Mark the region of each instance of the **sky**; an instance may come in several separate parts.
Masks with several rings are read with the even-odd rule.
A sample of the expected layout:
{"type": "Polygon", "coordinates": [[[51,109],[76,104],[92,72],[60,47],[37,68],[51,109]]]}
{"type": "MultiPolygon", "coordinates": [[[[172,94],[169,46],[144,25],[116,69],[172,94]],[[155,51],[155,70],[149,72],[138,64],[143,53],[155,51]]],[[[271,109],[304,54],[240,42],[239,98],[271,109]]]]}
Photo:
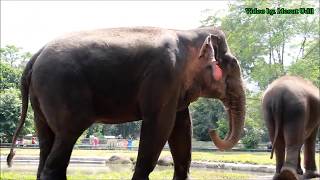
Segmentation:
{"type": "Polygon", "coordinates": [[[34,53],[49,41],[53,39],[69,32],[93,29],[115,27],[146,26],[151,26],[176,29],[192,29],[200,26],[200,20],[210,12],[203,10],[212,9],[211,11],[219,11],[221,15],[226,12],[228,5],[228,1],[153,1],[150,2],[146,1],[69,1],[65,2],[61,1],[1,1],[1,48],[9,44],[21,47],[24,51],[28,51],[34,53]]]}

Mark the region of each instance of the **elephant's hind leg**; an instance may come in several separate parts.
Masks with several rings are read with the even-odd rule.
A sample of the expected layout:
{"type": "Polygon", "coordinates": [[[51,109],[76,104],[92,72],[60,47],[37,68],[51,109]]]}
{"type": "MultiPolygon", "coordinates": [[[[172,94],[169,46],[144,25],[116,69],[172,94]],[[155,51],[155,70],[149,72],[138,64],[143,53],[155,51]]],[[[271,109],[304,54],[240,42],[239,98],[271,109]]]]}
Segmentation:
{"type": "Polygon", "coordinates": [[[316,139],[318,131],[318,128],[316,128],[312,133],[310,137],[305,141],[304,155],[304,159],[305,169],[306,171],[304,175],[304,179],[305,177],[306,179],[320,177],[320,174],[316,172],[317,168],[316,169],[315,153],[315,149],[316,139]]]}
{"type": "Polygon", "coordinates": [[[188,108],[179,112],[177,112],[175,125],[173,130],[172,131],[168,142],[169,142],[170,149],[173,157],[174,163],[174,180],[183,180],[188,179],[189,170],[191,161],[191,147],[192,129],[190,116],[188,108]]]}
{"type": "Polygon", "coordinates": [[[281,170],[280,175],[284,177],[289,176],[290,172],[293,180],[294,178],[299,179],[299,176],[297,170],[299,166],[298,164],[300,163],[299,159],[301,148],[303,144],[304,140],[304,128],[305,110],[303,104],[304,103],[296,104],[298,103],[294,104],[288,104],[286,107],[285,111],[283,113],[283,132],[285,141],[286,151],[285,162],[281,170]]]}
{"type": "Polygon", "coordinates": [[[51,151],[46,161],[45,166],[41,175],[41,179],[48,180],[65,180],[66,178],[66,172],[69,162],[73,147],[76,141],[80,135],[76,135],[70,136],[70,134],[66,135],[67,134],[57,134],[55,137],[54,143],[51,151]]]}
{"type": "Polygon", "coordinates": [[[40,148],[40,156],[38,168],[37,173],[37,179],[39,179],[47,158],[51,150],[52,146],[54,142],[54,134],[48,125],[46,120],[43,114],[35,97],[31,96],[31,101],[34,112],[34,120],[40,148]]]}
{"type": "Polygon", "coordinates": [[[285,156],[285,145],[284,138],[282,133],[279,133],[277,139],[276,144],[275,142],[275,147],[276,163],[276,173],[273,178],[273,179],[277,180],[280,178],[278,177],[282,168],[284,164],[285,156]]]}
{"type": "MultiPolygon", "coordinates": [[[[72,116],[69,114],[59,122],[69,122],[64,124],[59,128],[55,131],[55,135],[54,142],[49,155],[46,161],[41,175],[41,179],[48,180],[62,180],[66,179],[67,166],[68,166],[73,147],[76,142],[78,138],[90,124],[86,123],[89,122],[85,116],[79,116],[80,112],[79,110],[79,114],[72,116]],[[73,118],[66,118],[71,117],[73,118]]],[[[57,126],[57,121],[55,121],[57,126]]]]}
{"type": "Polygon", "coordinates": [[[274,144],[274,148],[276,159],[276,171],[274,176],[273,179],[277,180],[280,173],[280,171],[284,163],[285,155],[285,144],[282,127],[275,127],[279,124],[276,120],[279,121],[278,114],[276,114],[272,113],[271,109],[265,104],[264,103],[263,113],[264,119],[269,132],[269,137],[272,144],[274,144]],[[276,136],[276,129],[278,128],[278,132],[276,136]],[[277,136],[276,138],[274,137],[277,136]]]}
{"type": "Polygon", "coordinates": [[[45,122],[43,122],[36,114],[35,119],[37,122],[35,124],[38,136],[39,142],[40,152],[40,156],[37,174],[37,179],[40,179],[40,176],[43,169],[48,156],[52,148],[52,146],[54,142],[54,135],[52,131],[45,122]]]}

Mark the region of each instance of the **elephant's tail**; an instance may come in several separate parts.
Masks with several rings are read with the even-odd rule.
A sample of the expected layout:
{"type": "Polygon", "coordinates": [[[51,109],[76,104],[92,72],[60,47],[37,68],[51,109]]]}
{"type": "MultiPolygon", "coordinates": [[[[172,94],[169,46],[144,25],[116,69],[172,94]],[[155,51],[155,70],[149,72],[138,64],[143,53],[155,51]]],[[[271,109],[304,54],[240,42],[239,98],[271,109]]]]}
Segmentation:
{"type": "Polygon", "coordinates": [[[274,158],[273,157],[275,146],[278,134],[279,130],[279,129],[276,124],[274,139],[273,140],[271,154],[270,159],[274,158]]]}
{"type": "Polygon", "coordinates": [[[272,145],[272,147],[270,159],[274,158],[273,157],[274,152],[275,148],[276,142],[277,141],[280,129],[282,126],[282,120],[283,122],[282,113],[282,97],[281,97],[274,106],[273,109],[274,107],[272,114],[275,126],[275,130],[274,137],[272,145]]]}
{"type": "Polygon", "coordinates": [[[12,160],[15,154],[15,152],[14,150],[17,138],[24,124],[26,118],[28,106],[29,91],[29,87],[31,78],[32,71],[32,67],[35,61],[39,55],[42,51],[42,49],[32,56],[30,60],[27,64],[23,72],[21,79],[20,89],[21,93],[22,101],[22,106],[19,124],[18,125],[15,131],[13,138],[11,147],[10,152],[7,157],[7,164],[10,168],[12,165],[12,160]]]}

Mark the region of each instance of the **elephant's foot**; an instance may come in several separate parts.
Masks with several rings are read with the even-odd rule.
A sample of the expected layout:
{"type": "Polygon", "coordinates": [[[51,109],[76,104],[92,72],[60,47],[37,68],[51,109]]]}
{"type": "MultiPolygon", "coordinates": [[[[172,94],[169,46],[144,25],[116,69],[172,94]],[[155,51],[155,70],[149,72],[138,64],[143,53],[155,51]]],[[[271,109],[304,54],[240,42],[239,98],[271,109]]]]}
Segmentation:
{"type": "Polygon", "coordinates": [[[310,170],[306,170],[305,174],[303,175],[304,179],[308,179],[320,177],[320,174],[315,171],[310,170]]]}
{"type": "Polygon", "coordinates": [[[278,180],[299,180],[301,179],[298,174],[297,175],[296,169],[289,167],[283,167],[281,170],[281,171],[277,179],[278,180]]]}

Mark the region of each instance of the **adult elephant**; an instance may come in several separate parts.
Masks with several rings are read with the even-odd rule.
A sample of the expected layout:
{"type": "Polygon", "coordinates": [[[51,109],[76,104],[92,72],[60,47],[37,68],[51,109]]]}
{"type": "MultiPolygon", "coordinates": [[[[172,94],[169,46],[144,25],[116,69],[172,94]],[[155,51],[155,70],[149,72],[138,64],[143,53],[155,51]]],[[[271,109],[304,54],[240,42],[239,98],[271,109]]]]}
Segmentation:
{"type": "Polygon", "coordinates": [[[298,176],[304,174],[300,165],[300,151],[303,144],[304,144],[304,162],[306,171],[304,175],[305,178],[309,178],[320,177],[319,173],[316,173],[315,150],[315,146],[317,134],[320,123],[320,104],[319,89],[310,82],[298,77],[290,76],[283,76],[272,83],[265,92],[263,98],[263,112],[265,121],[269,131],[270,138],[273,144],[271,158],[272,158],[274,149],[276,156],[276,173],[273,179],[288,179],[292,180],[301,178],[298,176]]]}
{"type": "Polygon", "coordinates": [[[191,145],[192,127],[188,107],[190,103],[200,97],[216,98],[221,100],[226,107],[229,114],[229,132],[225,139],[221,140],[215,131],[211,131],[212,140],[219,149],[230,149],[238,142],[243,128],[245,111],[245,97],[240,68],[236,58],[230,53],[224,34],[221,30],[210,28],[203,28],[187,31],[171,30],[148,27],[138,27],[136,28],[123,28],[105,29],[74,33],[50,42],[31,58],[22,74],[22,111],[20,123],[14,136],[12,148],[7,159],[9,165],[14,154],[13,149],[16,138],[24,122],[28,103],[28,95],[35,113],[35,122],[40,144],[40,159],[37,177],[41,179],[66,179],[66,170],[74,144],[79,136],[91,125],[96,122],[105,123],[122,123],[143,119],[138,155],[133,179],[148,179],[149,174],[154,168],[160,153],[167,140],[174,160],[174,179],[187,179],[191,160],[191,145]]]}

